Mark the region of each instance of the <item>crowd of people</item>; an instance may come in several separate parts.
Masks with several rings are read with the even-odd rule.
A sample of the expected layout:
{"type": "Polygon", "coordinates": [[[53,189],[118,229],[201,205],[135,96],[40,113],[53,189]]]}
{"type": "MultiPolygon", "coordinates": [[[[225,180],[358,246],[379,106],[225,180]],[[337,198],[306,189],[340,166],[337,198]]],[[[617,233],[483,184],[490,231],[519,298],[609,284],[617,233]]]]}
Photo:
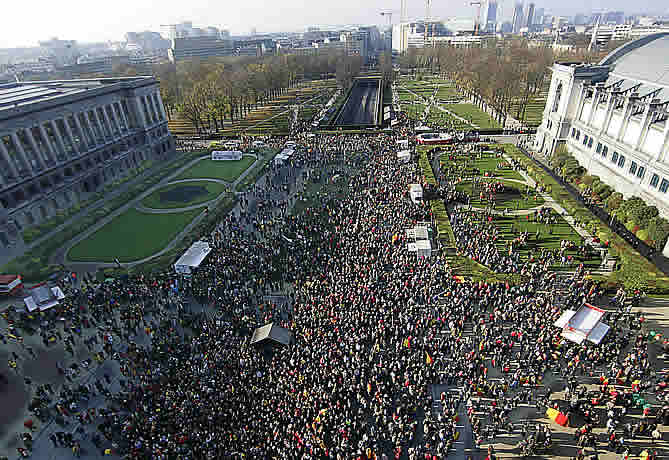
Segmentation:
{"type": "MultiPolygon", "coordinates": [[[[646,401],[639,405],[639,395],[661,394],[668,381],[650,365],[648,338],[641,318],[620,310],[606,319],[611,329],[600,346],[575,344],[562,338],[553,324],[564,310],[602,299],[602,290],[579,268],[568,277],[553,273],[548,255],[523,261],[517,253],[497,250],[498,231],[490,219],[462,209],[450,213],[459,253],[504,273],[519,273],[524,281],[516,284],[463,280],[454,273],[447,255],[436,251],[429,258],[409,253],[404,230],[432,218],[429,205],[409,200],[408,184],[424,182],[415,163],[399,164],[396,158],[396,140],[407,134],[400,128],[392,135],[297,135],[300,148],[289,162],[271,166],[265,178],[241,196],[239,212],[228,215],[209,238],[214,250],[188,280],[171,273],[125,277],[104,282],[84,282],[80,288],[68,288],[66,305],[53,320],[66,315],[68,335],[54,340],[86,345],[94,358],[88,365],[113,361],[119,364],[121,377],[106,376],[89,383],[68,382],[60,389],[38,387],[34,409],[44,417],[55,416],[59,426],[78,426],[73,431],[59,430],[50,437],[55,449],[70,448],[76,456],[87,438],[104,453],[131,459],[288,458],[311,459],[443,459],[455,449],[473,448],[467,455],[494,458],[499,435],[511,431],[527,439],[521,451],[551,444],[550,429],[513,428],[521,408],[553,407],[566,413],[570,427],[578,427],[579,457],[592,444],[593,412],[607,413],[608,447],[624,453],[629,437],[650,436],[669,413],[646,401]],[[255,327],[271,322],[290,331],[295,343],[284,347],[251,346],[249,338],[255,327]],[[307,198],[305,184],[316,176],[324,184],[342,183],[307,198]],[[579,393],[578,385],[601,377],[602,387],[597,395],[579,393]],[[564,384],[578,398],[550,398],[564,384]],[[102,395],[104,406],[92,407],[91,398],[102,395]]],[[[53,325],[38,326],[49,342],[53,325]]]]}

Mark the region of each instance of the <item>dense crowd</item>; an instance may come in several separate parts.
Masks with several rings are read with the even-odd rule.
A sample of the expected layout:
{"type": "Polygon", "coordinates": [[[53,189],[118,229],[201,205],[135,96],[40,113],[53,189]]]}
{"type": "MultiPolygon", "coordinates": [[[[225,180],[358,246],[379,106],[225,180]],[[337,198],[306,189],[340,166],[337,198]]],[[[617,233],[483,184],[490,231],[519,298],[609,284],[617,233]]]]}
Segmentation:
{"type": "MultiPolygon", "coordinates": [[[[600,346],[578,345],[561,338],[553,323],[563,311],[601,298],[601,289],[579,268],[570,276],[556,276],[548,256],[523,261],[515,252],[500,252],[494,242],[500,237],[490,217],[460,210],[450,214],[460,253],[502,272],[521,274],[519,284],[464,281],[454,275],[447,256],[436,252],[428,259],[407,251],[406,229],[431,218],[429,206],[408,199],[408,184],[423,181],[414,163],[397,163],[395,136],[312,136],[305,133],[297,137],[303,147],[286,163],[269,168],[268,178],[240,196],[240,214],[230,214],[210,237],[214,250],[190,279],[177,279],[176,275],[133,276],[102,283],[84,283],[84,289],[68,291],[68,327],[86,332],[70,334],[73,342],[85,341],[100,361],[114,359],[121,367],[120,391],[113,393],[108,379],[62,389],[58,395],[46,388],[39,388],[38,409],[46,411],[55,403],[60,421],[79,417],[80,427],[91,424],[93,429],[52,435],[53,446],[79,449],[78,441],[88,435],[102,451],[136,459],[221,458],[444,459],[461,436],[466,437],[471,426],[471,443],[492,458],[499,434],[515,429],[511,422],[522,406],[554,406],[565,413],[583,450],[592,444],[594,420],[593,398],[615,398],[606,413],[610,449],[624,451],[630,436],[650,436],[669,414],[647,404],[637,405],[641,390],[661,393],[666,382],[650,365],[647,336],[639,335],[640,319],[624,311],[624,304],[606,320],[612,329],[600,346]],[[287,328],[294,336],[294,345],[272,348],[250,346],[252,328],[268,322],[287,328]],[[316,177],[325,184],[341,184],[308,200],[303,179],[316,177]],[[108,402],[101,410],[83,410],[91,393],[104,395],[108,402]],[[593,376],[602,377],[597,394],[584,393],[582,383],[593,376]],[[550,399],[554,386],[564,386],[578,398],[550,399]],[[637,425],[626,428],[630,413],[641,416],[637,425]],[[303,213],[289,213],[300,201],[306,206],[303,213]],[[191,301],[205,307],[193,311],[191,301]]],[[[551,431],[525,426],[518,430],[527,439],[522,449],[551,448],[551,431]]]]}

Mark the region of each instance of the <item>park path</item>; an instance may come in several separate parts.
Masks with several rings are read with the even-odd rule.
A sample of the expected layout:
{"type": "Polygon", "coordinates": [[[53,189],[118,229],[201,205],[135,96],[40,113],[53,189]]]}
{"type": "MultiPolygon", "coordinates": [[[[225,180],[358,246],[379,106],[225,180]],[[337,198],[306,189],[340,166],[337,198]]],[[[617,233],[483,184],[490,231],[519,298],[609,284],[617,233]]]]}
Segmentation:
{"type": "Polygon", "coordinates": [[[433,100],[427,100],[422,96],[403,86],[401,88],[412,94],[416,97],[421,99],[427,106],[428,111],[433,104],[438,110],[448,114],[454,118],[462,122],[471,126],[476,129],[480,129],[479,126],[459,116],[453,112],[445,108],[438,104],[433,100]]]}
{"type": "MultiPolygon", "coordinates": [[[[247,131],[254,128],[259,125],[276,118],[290,111],[294,110],[294,105],[290,105],[288,108],[279,113],[268,118],[258,122],[243,129],[242,131],[247,131]]],[[[298,108],[306,104],[319,97],[321,95],[319,94],[297,105],[298,108]]]]}
{"type": "MultiPolygon", "coordinates": [[[[143,192],[128,203],[115,211],[71,240],[52,256],[53,263],[64,264],[70,269],[77,272],[94,272],[99,268],[112,268],[118,265],[104,261],[81,262],[72,261],[67,258],[68,251],[77,244],[90,236],[118,216],[130,209],[141,207],[141,201],[147,196],[170,183],[180,181],[171,181],[172,178],[176,177],[184,171],[185,167],[176,171],[157,184],[143,192]]],[[[205,217],[204,207],[217,203],[228,195],[224,192],[212,201],[187,208],[193,209],[202,208],[202,212],[197,216],[161,250],[145,258],[122,264],[129,267],[144,263],[169,251],[205,217]]],[[[232,190],[250,173],[260,160],[257,158],[233,183],[223,182],[230,185],[232,190]]],[[[158,211],[170,211],[168,212],[153,212],[162,214],[182,212],[182,208],[166,210],[154,210],[158,211]]],[[[189,163],[188,167],[192,166],[197,162],[210,157],[209,155],[205,155],[189,163]]]]}

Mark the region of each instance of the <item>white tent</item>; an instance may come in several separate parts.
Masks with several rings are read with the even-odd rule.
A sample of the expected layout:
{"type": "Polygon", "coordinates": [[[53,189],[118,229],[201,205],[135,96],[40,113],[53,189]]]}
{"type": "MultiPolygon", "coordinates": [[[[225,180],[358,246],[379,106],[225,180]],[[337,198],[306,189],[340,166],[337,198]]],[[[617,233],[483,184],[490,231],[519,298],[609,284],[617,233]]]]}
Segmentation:
{"type": "Polygon", "coordinates": [[[224,151],[211,151],[211,160],[216,161],[232,161],[241,160],[242,156],[242,152],[238,150],[228,150],[224,151]]]}
{"type": "Polygon", "coordinates": [[[65,297],[65,296],[60,287],[54,287],[50,288],[44,285],[40,285],[31,289],[29,297],[24,298],[24,302],[29,312],[32,312],[38,309],[44,311],[58,305],[65,297]]]}
{"type": "Polygon", "coordinates": [[[278,153],[274,159],[274,163],[279,165],[288,160],[293,156],[294,152],[295,151],[291,148],[284,148],[279,154],[278,153]]]}
{"type": "Polygon", "coordinates": [[[555,321],[554,326],[562,329],[561,336],[580,345],[586,339],[595,344],[599,344],[611,327],[601,322],[604,315],[605,311],[595,306],[585,303],[577,311],[571,310],[564,311],[558,320],[555,321]]]}
{"type": "Polygon", "coordinates": [[[402,149],[408,149],[409,145],[409,143],[408,139],[403,139],[396,141],[396,144],[402,149]]]}
{"type": "Polygon", "coordinates": [[[409,190],[410,198],[414,203],[418,204],[422,199],[423,193],[423,189],[421,185],[419,184],[410,184],[409,186],[409,190]]]}
{"type": "Polygon", "coordinates": [[[181,274],[190,274],[193,269],[197,268],[212,250],[208,242],[202,241],[195,241],[189,248],[177,261],[174,265],[176,273],[181,274]]]}
{"type": "Polygon", "coordinates": [[[400,162],[406,163],[410,161],[411,156],[411,152],[408,150],[404,150],[397,153],[397,157],[400,162]]]}

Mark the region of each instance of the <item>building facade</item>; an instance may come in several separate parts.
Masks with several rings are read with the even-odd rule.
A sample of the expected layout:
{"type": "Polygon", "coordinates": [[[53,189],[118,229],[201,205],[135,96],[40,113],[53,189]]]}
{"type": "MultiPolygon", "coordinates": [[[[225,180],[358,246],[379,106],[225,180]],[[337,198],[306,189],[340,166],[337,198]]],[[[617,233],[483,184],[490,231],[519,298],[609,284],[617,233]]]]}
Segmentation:
{"type": "Polygon", "coordinates": [[[583,167],[626,197],[639,196],[650,205],[656,206],[663,217],[669,217],[669,74],[666,70],[666,58],[669,54],[669,32],[646,36],[621,46],[596,65],[557,63],[552,67],[553,75],[543,119],[535,138],[535,149],[551,155],[562,143],[583,167]]]}
{"type": "Polygon", "coordinates": [[[167,119],[160,95],[158,81],[152,77],[131,77],[124,78],[13,83],[0,86],[0,247],[6,255],[9,244],[20,241],[22,230],[42,223],[59,211],[67,209],[138,166],[145,160],[167,158],[175,152],[175,144],[167,128],[167,119]]]}

